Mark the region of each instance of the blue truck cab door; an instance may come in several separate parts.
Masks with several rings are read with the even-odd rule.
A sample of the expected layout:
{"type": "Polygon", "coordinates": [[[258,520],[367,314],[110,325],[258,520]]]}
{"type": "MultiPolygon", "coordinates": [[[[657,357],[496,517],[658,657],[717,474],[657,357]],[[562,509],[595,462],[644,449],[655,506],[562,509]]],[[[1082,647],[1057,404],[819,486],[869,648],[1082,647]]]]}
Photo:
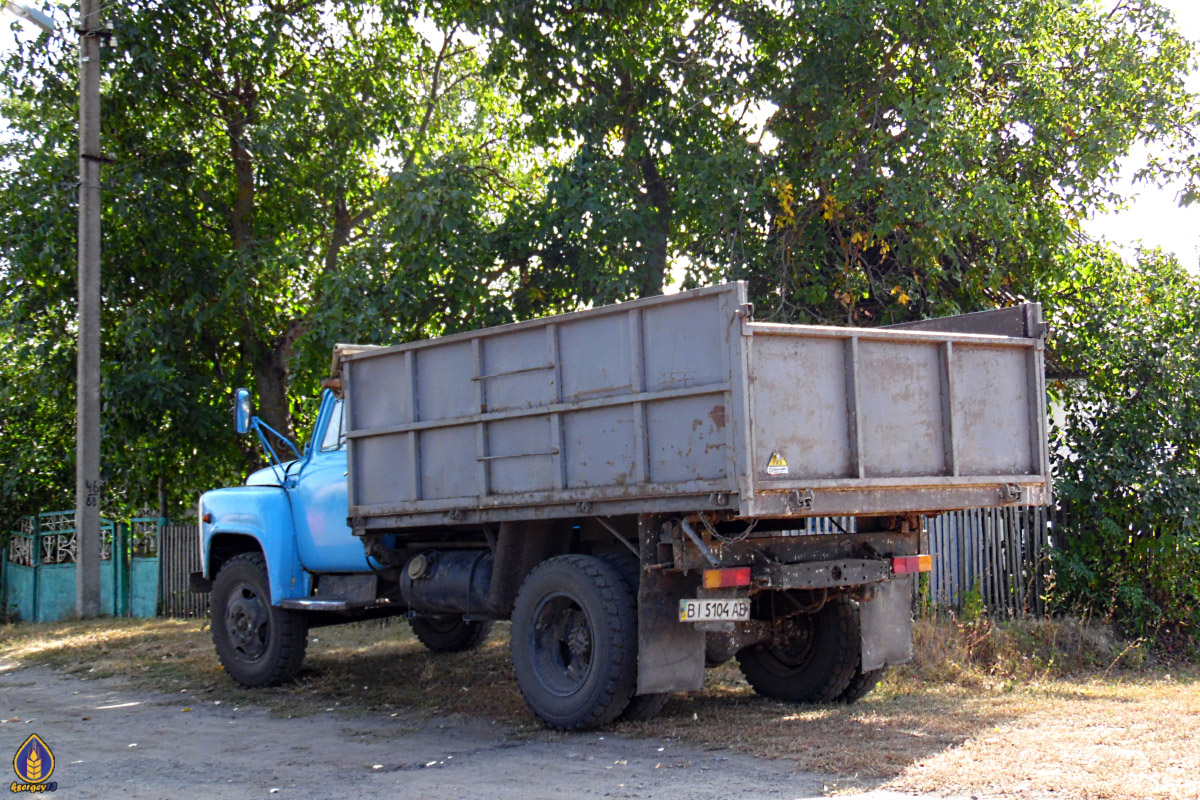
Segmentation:
{"type": "Polygon", "coordinates": [[[362,542],[354,536],[347,524],[348,507],[347,492],[347,460],[343,414],[343,402],[327,390],[323,395],[321,408],[310,447],[311,453],[290,490],[292,513],[298,553],[302,566],[310,572],[365,572],[369,570],[362,542]]]}

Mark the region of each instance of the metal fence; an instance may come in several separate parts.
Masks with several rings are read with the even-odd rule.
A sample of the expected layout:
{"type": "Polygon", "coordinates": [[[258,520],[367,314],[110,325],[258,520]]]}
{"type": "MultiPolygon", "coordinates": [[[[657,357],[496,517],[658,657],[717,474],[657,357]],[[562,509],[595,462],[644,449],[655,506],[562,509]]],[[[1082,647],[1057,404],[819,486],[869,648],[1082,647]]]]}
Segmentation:
{"type": "MultiPolygon", "coordinates": [[[[1045,614],[1055,531],[1063,526],[1060,513],[1045,507],[1019,507],[958,511],[927,518],[928,550],[933,556],[933,569],[914,589],[914,604],[924,610],[943,608],[961,612],[969,602],[978,602],[992,616],[1041,616],[1045,614]]],[[[856,532],[854,517],[806,518],[805,527],[786,532],[791,535],[805,535],[856,532]]]]}
{"type": "Polygon", "coordinates": [[[997,509],[978,509],[948,513],[925,521],[934,565],[919,603],[962,611],[968,600],[980,602],[992,616],[1041,616],[1045,614],[1056,519],[1053,511],[1043,506],[997,509]]]}
{"type": "MultiPolygon", "coordinates": [[[[1036,616],[1045,615],[1051,556],[1061,519],[1045,507],[961,510],[925,520],[933,566],[915,601],[923,607],[962,610],[968,602],[980,602],[992,616],[1036,616]]],[[[125,523],[103,522],[102,588],[105,609],[116,615],[153,616],[156,609],[164,617],[191,618],[208,616],[208,595],[189,592],[189,574],[201,571],[198,525],[166,525],[159,518],[134,518],[125,523]],[[112,560],[114,541],[119,542],[120,559],[112,560]]],[[[25,518],[11,534],[0,558],[0,608],[23,619],[47,621],[69,617],[74,607],[74,543],[73,512],[65,511],[25,518]],[[40,574],[48,570],[69,570],[60,574],[40,574]]],[[[854,518],[810,518],[793,535],[854,532],[854,518]]]]}
{"type": "Polygon", "coordinates": [[[208,613],[208,594],[197,594],[189,591],[189,574],[201,571],[201,558],[198,525],[173,525],[162,528],[159,538],[159,582],[160,616],[174,618],[186,618],[205,617],[208,613]]]}
{"type": "MultiPolygon", "coordinates": [[[[45,512],[20,518],[15,529],[0,537],[0,617],[45,622],[71,618],[75,612],[75,558],[77,549],[74,510],[45,512]]],[[[158,530],[166,521],[156,517],[135,517],[121,520],[102,519],[100,526],[100,607],[103,613],[118,616],[153,617],[157,610],[157,552],[158,530]]]]}

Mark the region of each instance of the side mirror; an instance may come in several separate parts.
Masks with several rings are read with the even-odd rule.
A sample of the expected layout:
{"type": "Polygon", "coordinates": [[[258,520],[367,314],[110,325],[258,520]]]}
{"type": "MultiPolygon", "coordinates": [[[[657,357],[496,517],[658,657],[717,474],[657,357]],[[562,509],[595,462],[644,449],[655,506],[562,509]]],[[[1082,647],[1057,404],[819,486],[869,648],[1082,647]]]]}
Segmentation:
{"type": "Polygon", "coordinates": [[[250,393],[248,389],[240,388],[235,391],[235,405],[234,409],[235,427],[237,433],[243,435],[249,432],[253,412],[250,393]]]}

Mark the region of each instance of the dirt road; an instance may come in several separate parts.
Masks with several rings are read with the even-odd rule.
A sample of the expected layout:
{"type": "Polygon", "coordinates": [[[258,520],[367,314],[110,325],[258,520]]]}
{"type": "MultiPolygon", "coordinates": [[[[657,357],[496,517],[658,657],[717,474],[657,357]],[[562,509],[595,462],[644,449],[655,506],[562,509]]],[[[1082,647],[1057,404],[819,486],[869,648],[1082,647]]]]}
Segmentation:
{"type": "MultiPolygon", "coordinates": [[[[350,716],[335,710],[315,709],[311,715],[287,719],[256,708],[228,706],[190,693],[167,695],[135,691],[112,679],[79,680],[38,668],[17,669],[0,664],[0,763],[7,767],[12,754],[31,733],[37,733],[53,751],[58,792],[49,798],[327,798],[331,797],[496,798],[630,797],[677,798],[816,798],[832,788],[828,779],[811,773],[787,773],[785,762],[762,761],[721,750],[706,750],[662,740],[634,740],[600,732],[573,734],[512,730],[486,720],[457,717],[429,719],[369,713],[350,716]]],[[[856,796],[864,800],[909,797],[883,791],[856,796]]]]}

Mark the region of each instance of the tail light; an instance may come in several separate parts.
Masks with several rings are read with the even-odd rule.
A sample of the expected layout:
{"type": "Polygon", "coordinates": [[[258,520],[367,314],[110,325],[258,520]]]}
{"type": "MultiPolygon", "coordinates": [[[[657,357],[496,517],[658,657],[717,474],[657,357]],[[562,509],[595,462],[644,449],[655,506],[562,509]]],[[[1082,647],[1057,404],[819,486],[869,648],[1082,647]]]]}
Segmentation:
{"type": "Polygon", "coordinates": [[[737,567],[739,568],[705,570],[703,574],[703,584],[706,589],[711,589],[744,586],[749,586],[751,579],[751,572],[750,567],[737,567]]]}
{"type": "Polygon", "coordinates": [[[924,572],[928,572],[932,570],[932,556],[927,554],[896,557],[892,559],[893,572],[898,575],[924,572]]]}

